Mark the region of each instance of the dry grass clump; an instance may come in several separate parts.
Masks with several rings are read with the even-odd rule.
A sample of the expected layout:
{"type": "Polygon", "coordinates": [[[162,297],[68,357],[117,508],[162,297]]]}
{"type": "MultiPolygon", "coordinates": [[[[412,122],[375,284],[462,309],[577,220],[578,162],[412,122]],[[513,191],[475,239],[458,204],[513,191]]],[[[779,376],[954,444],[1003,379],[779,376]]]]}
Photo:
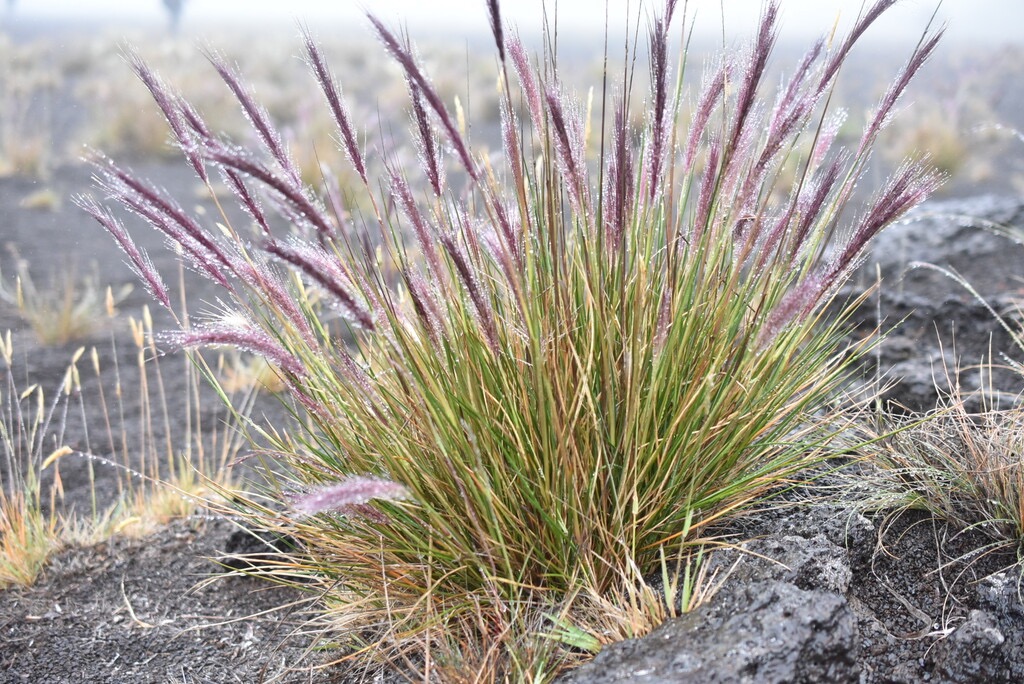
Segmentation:
{"type": "Polygon", "coordinates": [[[0,355],[6,367],[4,387],[0,392],[0,436],[4,457],[0,493],[0,588],[13,584],[29,584],[35,579],[49,555],[60,547],[59,520],[56,515],[43,513],[39,475],[46,428],[53,416],[52,409],[48,415],[43,391],[35,386],[18,392],[11,369],[14,351],[10,331],[0,339],[0,355]]]}
{"type": "Polygon", "coordinates": [[[48,176],[53,163],[53,152],[51,148],[53,108],[57,90],[61,83],[60,72],[56,66],[54,52],[46,45],[16,45],[8,37],[0,35],[0,177],[16,174],[29,177],[44,178],[48,176]]]}
{"type": "Polygon", "coordinates": [[[63,389],[49,402],[42,388],[35,385],[19,390],[15,383],[13,369],[14,349],[10,330],[0,340],[0,355],[5,367],[4,384],[0,394],[0,445],[4,454],[0,494],[0,588],[13,584],[29,584],[35,579],[49,556],[62,546],[62,521],[52,505],[60,490],[59,477],[49,492],[50,506],[46,511],[40,477],[44,462],[53,443],[51,435],[59,442],[62,438],[63,430],[59,409],[68,398],[75,379],[70,367],[66,375],[63,389]]]}
{"type": "Polygon", "coordinates": [[[44,188],[25,195],[18,203],[19,208],[35,211],[56,211],[60,209],[62,200],[60,194],[51,188],[44,188]]]}
{"type": "Polygon", "coordinates": [[[983,532],[992,542],[992,548],[1019,548],[1024,539],[1024,435],[1024,409],[988,410],[977,413],[968,413],[962,398],[954,395],[934,412],[901,425],[890,426],[889,435],[879,442],[871,461],[882,468],[882,480],[876,483],[868,504],[874,508],[911,508],[925,510],[961,529],[973,529],[983,532]]]}
{"type": "MultiPolygon", "coordinates": [[[[0,447],[3,453],[0,494],[0,588],[10,584],[31,584],[42,570],[49,556],[67,544],[89,544],[116,534],[145,535],[175,519],[190,517],[212,505],[224,505],[220,495],[231,496],[234,484],[229,465],[238,459],[242,443],[237,414],[230,420],[204,426],[199,404],[200,368],[207,368],[201,357],[178,360],[188,381],[186,396],[172,398],[186,403],[187,424],[170,425],[163,375],[154,347],[151,321],[146,311],[140,320],[130,319],[137,352],[138,385],[121,386],[122,369],[114,369],[114,386],[106,386],[97,349],[80,348],[72,355],[61,385],[50,392],[35,384],[21,390],[15,383],[15,354],[10,331],[0,339],[0,357],[4,365],[4,384],[0,398],[0,447]],[[85,509],[73,510],[66,505],[62,465],[70,459],[84,459],[87,464],[90,500],[85,509]],[[80,443],[73,449],[64,436],[77,415],[82,418],[80,443]],[[84,402],[101,407],[102,425],[86,424],[84,402]],[[97,485],[97,472],[102,469],[113,473],[113,482],[97,485]],[[125,405],[137,400],[139,415],[130,417],[125,405]],[[142,428],[131,427],[134,438],[129,438],[129,421],[141,421],[142,428]]],[[[249,410],[250,404],[244,393],[236,403],[241,411],[249,410]]]]}
{"type": "Polygon", "coordinates": [[[86,339],[101,329],[104,323],[115,315],[117,305],[133,290],[130,284],[122,286],[116,293],[111,287],[102,288],[95,273],[79,279],[74,268],[53,275],[46,287],[37,286],[30,273],[28,262],[17,257],[17,273],[13,287],[0,281],[0,299],[16,308],[20,316],[30,326],[39,342],[47,346],[61,346],[86,339]]]}
{"type": "MultiPolygon", "coordinates": [[[[839,69],[856,40],[893,1],[880,0],[867,9],[846,39],[816,42],[775,94],[763,95],[766,65],[776,40],[778,7],[767,4],[757,34],[743,56],[713,61],[690,107],[669,52],[677,3],[672,0],[650,21],[648,114],[639,131],[628,123],[635,99],[629,66],[609,67],[593,104],[570,97],[550,49],[536,68],[521,41],[503,27],[497,1],[486,2],[497,51],[501,148],[487,155],[469,145],[463,111],[453,110],[428,78],[408,39],[369,19],[406,81],[417,166],[390,151],[366,149],[320,48],[307,34],[306,57],[336,125],[337,140],[361,186],[359,199],[308,187],[288,145],[233,64],[213,54],[210,62],[249,120],[255,144],[239,148],[137,57],[130,62],[168,121],[174,139],[200,180],[224,179],[253,225],[206,226],[160,189],[106,159],[96,161],[102,191],[167,235],[195,270],[224,289],[224,314],[164,338],[177,346],[232,345],[274,365],[306,429],[270,433],[270,491],[236,503],[255,523],[293,536],[302,551],[267,564],[266,571],[321,593],[327,626],[345,629],[346,646],[366,639],[369,653],[433,673],[543,682],[607,639],[648,630],[655,599],[635,589],[645,575],[667,568],[684,570],[675,592],[686,611],[702,593],[693,556],[709,523],[744,509],[827,452],[829,405],[863,348],[845,349],[841,322],[822,315],[872,237],[935,189],[939,175],[915,162],[902,165],[863,210],[847,206],[874,144],[906,86],[935,48],[938,35],[925,35],[869,118],[854,150],[839,149],[822,121],[839,69]],[[797,181],[776,193],[776,180],[793,164],[797,181]],[[810,155],[792,154],[810,140],[810,155]],[[639,608],[608,609],[623,600],[639,608]]],[[[118,241],[155,299],[171,310],[165,283],[113,212],[90,198],[77,200],[118,241]]]]}
{"type": "Polygon", "coordinates": [[[933,105],[930,111],[920,107],[913,123],[902,127],[887,139],[886,149],[889,156],[895,159],[926,156],[930,163],[937,169],[948,176],[953,176],[961,171],[965,163],[969,161],[968,131],[962,129],[956,116],[952,116],[950,112],[933,105]]]}
{"type": "MultiPolygon", "coordinates": [[[[988,549],[1016,550],[1020,562],[1024,564],[1024,404],[1019,397],[1006,397],[993,394],[983,385],[974,398],[982,398],[982,409],[973,413],[968,408],[968,400],[955,380],[949,380],[950,392],[942,396],[938,408],[924,416],[910,416],[899,423],[883,426],[869,461],[879,468],[879,478],[857,488],[864,492],[863,503],[870,509],[909,508],[925,510],[963,530],[978,530],[992,540],[988,549]]],[[[1024,351],[1024,314],[1017,305],[1014,311],[997,311],[959,274],[938,266],[925,265],[951,278],[981,302],[1010,336],[1018,350],[1024,351]]],[[[1016,230],[1005,226],[986,223],[983,228],[1016,238],[1016,230]]],[[[1005,362],[1024,379],[1024,365],[1007,357],[1005,362]]],[[[988,361],[979,366],[983,378],[992,370],[994,362],[988,361]]],[[[947,378],[957,378],[959,369],[947,370],[947,378]]]]}
{"type": "Polygon", "coordinates": [[[263,390],[273,393],[284,392],[287,388],[282,379],[281,371],[263,357],[257,355],[245,354],[235,352],[218,356],[217,367],[217,382],[223,390],[230,394],[253,390],[258,391],[263,390]]]}
{"type": "Polygon", "coordinates": [[[57,519],[42,512],[37,503],[31,500],[32,492],[14,491],[0,495],[0,589],[13,585],[30,585],[35,581],[50,556],[62,547],[63,543],[57,519]]]}

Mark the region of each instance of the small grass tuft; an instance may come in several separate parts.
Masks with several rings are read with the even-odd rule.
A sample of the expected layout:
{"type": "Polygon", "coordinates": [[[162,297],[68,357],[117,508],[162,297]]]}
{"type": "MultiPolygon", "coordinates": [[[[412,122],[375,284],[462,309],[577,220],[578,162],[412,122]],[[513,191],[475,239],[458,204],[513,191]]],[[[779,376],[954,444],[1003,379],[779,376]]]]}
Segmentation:
{"type": "Polygon", "coordinates": [[[40,343],[47,346],[62,346],[87,339],[99,330],[105,320],[115,315],[117,305],[126,298],[133,288],[129,283],[115,291],[110,287],[102,288],[96,275],[79,278],[74,268],[52,276],[47,287],[38,287],[30,274],[28,263],[18,257],[16,275],[13,286],[0,282],[0,300],[16,307],[19,314],[29,325],[40,343]]]}
{"type": "Polygon", "coordinates": [[[221,387],[229,394],[235,394],[252,390],[259,390],[275,393],[284,392],[287,388],[282,379],[281,371],[263,357],[234,352],[230,354],[220,355],[217,362],[217,380],[221,387]]]}
{"type": "Polygon", "coordinates": [[[6,491],[0,494],[0,589],[13,585],[27,586],[32,584],[42,570],[48,558],[63,546],[58,519],[54,516],[44,513],[33,499],[34,491],[29,483],[26,491],[6,491]]]}
{"type": "MultiPolygon", "coordinates": [[[[212,506],[223,507],[235,488],[230,465],[238,460],[243,441],[236,408],[210,425],[199,405],[200,372],[212,373],[200,355],[181,359],[187,390],[184,402],[185,425],[171,425],[163,375],[154,344],[151,318],[145,310],[140,320],[130,318],[137,348],[138,386],[123,386],[120,367],[105,375],[97,348],[79,348],[72,356],[61,384],[51,395],[35,383],[22,390],[15,385],[15,353],[10,330],[0,338],[0,361],[5,369],[0,397],[0,446],[3,456],[0,477],[0,586],[33,583],[52,554],[68,544],[87,544],[116,535],[145,536],[171,521],[205,513],[212,506]],[[68,458],[86,461],[89,503],[76,509],[65,501],[65,483],[60,471],[68,458]],[[99,407],[105,429],[97,437],[94,425],[86,424],[85,401],[99,407]],[[73,449],[64,438],[67,428],[80,415],[81,443],[73,449]],[[138,401],[139,424],[130,426],[126,405],[138,401]],[[78,366],[91,367],[95,377],[87,378],[88,391],[83,393],[83,377],[87,372],[78,366]],[[108,472],[102,484],[98,477],[100,469],[108,472]]],[[[238,412],[251,410],[251,394],[223,395],[228,405],[237,396],[238,412]]],[[[117,343],[112,341],[115,365],[117,357],[117,343]]]]}
{"type": "MultiPolygon", "coordinates": [[[[13,584],[28,585],[35,580],[49,556],[61,547],[63,521],[53,505],[60,492],[59,474],[49,492],[48,502],[44,499],[40,475],[48,460],[56,460],[66,451],[62,447],[50,454],[43,452],[46,444],[62,442],[64,425],[59,410],[69,393],[57,392],[56,397],[48,401],[42,388],[33,384],[20,391],[16,385],[13,369],[14,349],[11,333],[7,331],[6,335],[0,336],[0,357],[4,366],[3,386],[0,390],[0,448],[3,454],[3,471],[0,477],[0,588],[13,584]]],[[[72,381],[70,366],[65,378],[65,388],[72,381]]]]}
{"type": "Polygon", "coordinates": [[[850,488],[859,491],[859,505],[870,511],[922,510],[949,524],[955,532],[973,531],[981,533],[983,541],[964,558],[976,560],[991,552],[1015,552],[1020,564],[1024,565],[1024,464],[1020,456],[1024,443],[1024,409],[984,410],[974,413],[966,408],[965,399],[955,390],[932,412],[884,424],[884,435],[876,441],[867,462],[869,469],[860,471],[857,482],[850,488]]]}
{"type": "MultiPolygon", "coordinates": [[[[1008,398],[989,391],[984,385],[975,392],[983,405],[979,411],[971,412],[956,380],[958,369],[947,370],[951,391],[942,397],[936,410],[924,416],[911,416],[899,424],[887,425],[870,460],[881,469],[881,477],[863,498],[868,508],[901,507],[925,510],[963,530],[979,530],[991,541],[986,550],[1013,550],[1017,555],[1019,565],[1024,568],[1024,408],[1020,396],[1008,398]]],[[[951,278],[977,299],[1010,336],[1017,349],[1024,352],[1024,316],[1018,306],[1014,312],[1001,312],[992,307],[962,275],[941,267],[921,264],[951,278]]],[[[981,228],[1012,237],[1015,231],[999,225],[985,224],[981,228]]],[[[990,376],[994,361],[979,360],[982,377],[990,376]]],[[[1024,378],[1024,365],[1007,357],[1006,364],[1024,378]]]]}
{"type": "Polygon", "coordinates": [[[60,209],[62,200],[60,194],[51,188],[45,188],[25,195],[18,203],[19,208],[35,211],[41,211],[54,212],[60,209]]]}

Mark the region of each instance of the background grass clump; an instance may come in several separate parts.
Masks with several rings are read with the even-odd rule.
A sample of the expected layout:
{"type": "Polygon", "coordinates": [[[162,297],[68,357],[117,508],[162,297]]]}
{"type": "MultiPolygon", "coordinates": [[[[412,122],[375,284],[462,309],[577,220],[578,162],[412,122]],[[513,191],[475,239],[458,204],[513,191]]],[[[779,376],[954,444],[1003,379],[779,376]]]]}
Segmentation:
{"type": "MultiPolygon", "coordinates": [[[[250,121],[259,149],[240,149],[136,57],[131,64],[156,101],[188,162],[206,184],[219,175],[251,217],[251,225],[203,225],[163,191],[107,159],[96,160],[101,191],[169,236],[193,269],[225,288],[223,313],[165,338],[179,346],[228,345],[263,356],[277,370],[307,428],[290,433],[267,430],[270,489],[242,506],[260,525],[291,534],[301,551],[266,568],[323,591],[327,624],[372,643],[375,652],[451,676],[470,667],[517,680],[546,680],[586,648],[651,627],[624,607],[618,628],[609,628],[609,597],[621,597],[642,612],[656,602],[637,599],[636,584],[647,574],[680,575],[671,592],[687,609],[701,590],[689,561],[707,526],[759,499],[828,451],[828,407],[863,348],[845,348],[841,316],[826,320],[823,313],[871,238],[932,192],[940,178],[928,166],[907,162],[863,208],[849,202],[874,143],[911,78],[931,55],[939,35],[925,34],[871,115],[854,150],[837,149],[826,103],[852,44],[893,1],[874,2],[845,39],[815,43],[776,92],[765,92],[764,74],[777,34],[778,8],[770,3],[746,52],[710,63],[695,95],[685,85],[683,55],[672,55],[677,3],[670,0],[649,25],[650,93],[632,91],[632,45],[623,66],[606,68],[595,104],[577,100],[560,80],[553,49],[533,61],[522,43],[502,25],[497,1],[486,2],[497,49],[501,151],[488,154],[470,145],[461,119],[422,70],[410,42],[371,17],[373,28],[405,76],[418,168],[391,149],[364,149],[340,89],[312,36],[305,35],[308,62],[337,127],[337,139],[362,187],[358,198],[329,185],[307,187],[289,148],[236,69],[214,53],[209,60],[250,121]],[[636,98],[646,99],[646,118],[639,130],[629,123],[636,98]]],[[[112,234],[158,302],[173,309],[166,287],[112,210],[86,198],[77,201],[112,234]]]]}
{"type": "MultiPolygon", "coordinates": [[[[885,421],[868,463],[876,467],[861,504],[869,510],[902,509],[924,510],[952,526],[957,532],[970,531],[980,532],[986,542],[972,552],[976,559],[988,552],[1013,552],[1018,565],[1024,564],[1024,409],[1020,396],[999,396],[983,384],[973,397],[962,390],[955,378],[959,369],[945,370],[951,389],[942,396],[938,407],[924,416],[913,415],[897,421],[885,421]],[[969,401],[981,397],[981,408],[971,409],[969,401]]],[[[933,265],[929,267],[951,278],[980,301],[1005,331],[1018,351],[1024,351],[1024,328],[1019,303],[1002,312],[992,307],[966,279],[951,270],[933,265]]],[[[999,361],[978,360],[982,377],[991,376],[999,361]]],[[[1006,366],[1024,378],[1024,366],[1005,355],[1006,366]]],[[[998,234],[1007,234],[1003,226],[986,226],[998,234]]]]}
{"type": "Polygon", "coordinates": [[[37,286],[30,273],[28,263],[19,257],[17,261],[18,271],[12,287],[2,280],[4,275],[0,272],[0,301],[15,307],[20,317],[29,325],[38,341],[45,346],[60,346],[87,339],[101,328],[104,318],[110,319],[115,315],[117,306],[132,290],[131,284],[122,287],[115,293],[112,287],[101,288],[96,273],[82,278],[77,277],[74,270],[54,272],[46,286],[37,286]]]}
{"type": "Polygon", "coordinates": [[[97,347],[80,347],[71,354],[60,382],[51,387],[18,379],[31,375],[19,362],[11,330],[0,336],[0,588],[35,583],[52,554],[74,544],[92,544],[117,534],[142,536],[175,520],[202,514],[205,506],[216,505],[222,495],[231,496],[236,473],[227,466],[238,459],[242,447],[241,426],[252,409],[251,394],[228,393],[228,414],[204,417],[199,401],[200,369],[209,374],[214,372],[200,355],[181,360],[188,394],[171,398],[164,390],[164,375],[157,358],[148,308],[139,320],[129,318],[136,349],[135,384],[117,363],[117,344],[111,344],[116,382],[106,388],[102,382],[103,362],[97,347]],[[89,483],[87,500],[69,500],[64,484],[66,468],[83,465],[89,483]],[[134,432],[137,439],[129,439],[128,405],[136,401],[147,418],[143,428],[134,432]],[[169,401],[182,402],[179,414],[186,424],[170,424],[169,401]],[[89,429],[86,402],[91,402],[100,418],[100,429],[89,429]],[[96,486],[104,478],[113,491],[96,486]],[[204,429],[204,419],[216,424],[204,429]]]}

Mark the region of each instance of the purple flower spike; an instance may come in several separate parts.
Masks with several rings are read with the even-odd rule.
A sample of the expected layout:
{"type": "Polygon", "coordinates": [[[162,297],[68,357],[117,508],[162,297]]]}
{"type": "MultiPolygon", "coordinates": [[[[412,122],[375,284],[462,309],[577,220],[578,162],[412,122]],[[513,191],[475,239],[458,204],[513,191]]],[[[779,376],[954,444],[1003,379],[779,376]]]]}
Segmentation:
{"type": "Polygon", "coordinates": [[[165,339],[168,343],[181,348],[222,345],[230,346],[262,356],[282,370],[295,376],[302,377],[306,375],[306,371],[300,360],[264,331],[257,328],[243,317],[239,316],[209,324],[191,331],[183,331],[166,335],[165,339]]]}
{"type": "Polygon", "coordinates": [[[445,181],[440,147],[436,143],[435,136],[427,118],[419,88],[411,79],[408,83],[413,109],[413,118],[416,125],[417,141],[421,156],[425,166],[428,180],[436,197],[441,197],[445,181]]]}
{"type": "Polygon", "coordinates": [[[203,153],[205,158],[225,168],[248,176],[276,192],[293,209],[296,214],[311,225],[323,236],[334,236],[335,228],[318,204],[307,195],[303,186],[294,184],[248,154],[244,150],[232,147],[219,141],[208,141],[204,148],[203,153]]]}
{"type": "Polygon", "coordinates": [[[479,172],[459,131],[437,93],[417,64],[410,51],[402,45],[394,35],[373,15],[367,15],[387,50],[405,71],[407,78],[418,86],[424,98],[439,119],[469,176],[475,181],[479,181],[479,172]]]}
{"type": "Polygon", "coordinates": [[[172,93],[158,76],[149,68],[138,54],[133,51],[128,54],[127,58],[133,70],[150,92],[166,120],[178,145],[182,150],[190,164],[203,182],[208,182],[208,175],[196,148],[193,134],[176,103],[180,99],[172,93]]]}
{"type": "Polygon", "coordinates": [[[503,28],[500,16],[499,4],[498,0],[487,0],[488,16],[492,31],[499,54],[500,62],[505,63],[505,47],[503,33],[503,28]]]}
{"type": "Polygon", "coordinates": [[[301,187],[300,175],[282,140],[280,135],[274,127],[266,110],[256,102],[248,88],[243,85],[237,71],[229,65],[223,57],[213,52],[207,52],[207,57],[236,98],[255,132],[265,147],[284,170],[294,187],[301,187]]]}
{"type": "Polygon", "coordinates": [[[308,32],[304,30],[303,35],[305,42],[310,66],[324,94],[342,138],[342,142],[350,161],[362,180],[364,184],[368,184],[365,162],[358,145],[357,139],[353,130],[348,112],[342,100],[335,79],[326,63],[321,51],[308,32]]]}
{"type": "Polygon", "coordinates": [[[582,158],[584,143],[580,128],[579,119],[575,116],[569,117],[563,104],[562,97],[557,87],[551,86],[545,94],[553,130],[558,162],[566,183],[567,189],[572,207],[577,216],[584,217],[589,207],[586,179],[584,176],[585,162],[582,158]]]}
{"type": "Polygon", "coordinates": [[[319,247],[296,241],[289,244],[278,241],[270,241],[263,245],[264,251],[295,267],[322,287],[337,299],[349,318],[368,330],[376,329],[372,315],[353,292],[346,276],[339,266],[336,258],[319,247]]]}
{"type": "Polygon", "coordinates": [[[941,185],[943,178],[941,174],[924,165],[909,163],[904,163],[890,179],[885,187],[875,200],[872,207],[852,233],[839,255],[833,263],[831,271],[834,278],[849,270],[855,265],[857,258],[871,239],[886,226],[897,220],[913,207],[919,204],[936,190],[941,185]]]}
{"type": "Polygon", "coordinates": [[[294,498],[292,502],[292,508],[302,515],[314,515],[327,512],[342,512],[349,507],[361,506],[375,499],[388,500],[398,500],[408,498],[410,492],[403,486],[387,479],[363,476],[350,476],[334,484],[324,486],[294,498]]]}
{"type": "Polygon", "coordinates": [[[615,104],[612,151],[608,164],[608,169],[605,179],[606,187],[604,195],[604,216],[610,245],[615,249],[621,247],[634,190],[634,174],[628,127],[625,116],[625,105],[620,97],[615,104]]]}
{"type": "Polygon", "coordinates": [[[648,195],[651,200],[655,199],[661,186],[660,181],[663,169],[666,139],[667,87],[668,61],[667,51],[668,37],[668,25],[661,19],[656,19],[651,33],[650,42],[653,100],[651,127],[651,145],[648,151],[647,170],[648,195]]]}
{"type": "Polygon", "coordinates": [[[712,140],[709,148],[707,162],[702,176],[695,220],[693,226],[694,239],[699,241],[712,222],[711,212],[713,193],[721,152],[721,144],[717,138],[712,140]]]}
{"type": "Polygon", "coordinates": [[[893,109],[917,72],[929,60],[944,32],[941,30],[921,43],[914,52],[897,79],[893,82],[881,101],[879,106],[865,132],[860,145],[859,152],[863,152],[870,145],[881,130],[888,122],[893,109]]]}
{"type": "Polygon", "coordinates": [[[761,18],[760,27],[751,52],[748,57],[745,72],[743,73],[735,105],[735,114],[732,130],[726,144],[726,157],[731,162],[732,154],[742,147],[741,143],[749,117],[755,103],[757,91],[763,77],[769,57],[777,39],[777,27],[778,5],[773,2],[766,6],[761,18]]]}
{"type": "Polygon", "coordinates": [[[697,155],[699,143],[712,113],[719,101],[723,93],[728,72],[726,67],[723,63],[711,77],[705,80],[701,97],[698,102],[692,122],[683,160],[683,172],[688,174],[697,155]]]}
{"type": "Polygon", "coordinates": [[[859,19],[850,33],[828,62],[819,82],[819,91],[824,91],[839,70],[851,48],[875,20],[896,3],[896,0],[877,0],[873,6],[859,19]]]}
{"type": "Polygon", "coordinates": [[[438,278],[443,277],[444,271],[434,246],[434,236],[436,231],[432,225],[428,223],[418,208],[410,188],[405,178],[396,170],[389,167],[389,177],[392,196],[413,227],[417,240],[433,274],[438,278]]]}
{"type": "Polygon", "coordinates": [[[166,308],[171,311],[171,306],[167,288],[148,255],[139,249],[122,224],[107,210],[99,205],[94,199],[83,196],[73,198],[74,203],[89,214],[108,231],[128,257],[130,266],[135,274],[144,282],[150,294],[166,308]]]}
{"type": "Polygon", "coordinates": [[[129,172],[117,166],[109,160],[98,159],[93,162],[100,173],[96,178],[98,185],[108,193],[110,197],[143,218],[159,231],[183,248],[187,257],[200,272],[227,289],[231,289],[228,277],[232,271],[233,264],[220,244],[206,233],[198,223],[180,205],[158,188],[140,180],[129,172]]]}
{"type": "Polygon", "coordinates": [[[522,88],[526,97],[534,129],[539,132],[544,129],[544,119],[540,92],[524,46],[520,39],[517,37],[508,41],[508,51],[518,76],[522,88]]]}

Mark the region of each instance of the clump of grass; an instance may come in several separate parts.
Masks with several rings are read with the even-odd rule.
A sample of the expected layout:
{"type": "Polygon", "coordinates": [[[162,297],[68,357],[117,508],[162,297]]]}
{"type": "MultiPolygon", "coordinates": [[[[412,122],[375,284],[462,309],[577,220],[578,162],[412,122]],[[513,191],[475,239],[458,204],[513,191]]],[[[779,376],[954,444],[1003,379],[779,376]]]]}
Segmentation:
{"type": "Polygon", "coordinates": [[[61,198],[59,194],[51,188],[45,188],[25,195],[18,204],[19,208],[35,211],[57,211],[61,205],[61,198]]]}
{"type": "MultiPolygon", "coordinates": [[[[225,421],[218,416],[213,425],[205,425],[199,404],[200,372],[212,373],[200,356],[184,359],[187,395],[173,399],[185,403],[186,425],[170,424],[164,381],[153,338],[151,320],[146,310],[140,320],[130,317],[136,353],[138,385],[122,385],[122,369],[114,367],[113,386],[107,386],[97,349],[79,348],[72,356],[61,384],[51,394],[35,383],[22,390],[15,383],[15,354],[10,331],[0,339],[0,358],[4,365],[4,385],[0,399],[0,445],[3,455],[0,492],[0,586],[33,583],[52,554],[68,544],[92,543],[116,534],[143,536],[175,519],[190,518],[212,505],[224,506],[221,496],[231,496],[234,485],[230,464],[238,460],[241,447],[240,413],[251,409],[251,401],[244,394],[225,421]],[[62,464],[74,458],[87,460],[89,505],[77,510],[66,504],[62,464]],[[78,415],[81,419],[82,441],[73,448],[65,438],[66,430],[78,415]],[[85,401],[99,406],[103,417],[100,429],[86,423],[85,401]],[[79,366],[91,367],[94,374],[87,392],[83,392],[83,371],[79,366]],[[114,474],[101,484],[96,474],[101,468],[114,474]],[[126,406],[138,402],[137,416],[126,406]]],[[[239,394],[224,397],[229,407],[239,394]]]]}
{"type": "Polygon", "coordinates": [[[0,358],[5,366],[4,385],[0,393],[0,446],[4,454],[2,479],[0,489],[0,588],[13,584],[29,584],[33,582],[49,556],[61,547],[63,522],[53,505],[60,488],[59,477],[51,489],[49,505],[44,501],[40,475],[49,449],[56,445],[58,454],[64,426],[61,409],[67,398],[74,380],[71,366],[66,373],[64,387],[53,399],[48,401],[42,388],[32,385],[22,390],[16,386],[13,369],[14,349],[9,330],[0,340],[0,358]]]}
{"type": "Polygon", "coordinates": [[[32,584],[42,570],[48,558],[63,546],[57,518],[43,512],[36,501],[31,501],[32,491],[16,491],[0,494],[0,589],[13,585],[27,586],[32,584]]]}
{"type": "Polygon", "coordinates": [[[35,45],[18,45],[3,35],[0,39],[0,177],[15,175],[39,178],[48,178],[53,165],[53,127],[52,104],[56,90],[60,85],[60,75],[52,66],[53,56],[48,49],[35,45]]]}
{"type": "MultiPolygon", "coordinates": [[[[868,508],[908,508],[924,510],[962,530],[980,530],[990,541],[987,550],[1013,550],[1024,565],[1024,461],[1021,456],[1024,445],[1024,408],[1019,397],[1013,397],[1009,409],[1000,405],[1006,400],[983,387],[976,392],[982,400],[982,409],[972,412],[958,382],[950,380],[951,389],[934,411],[925,416],[911,416],[900,424],[886,426],[870,461],[880,468],[881,478],[870,488],[871,494],[863,498],[868,508]]],[[[934,269],[956,281],[981,302],[1009,335],[1015,346],[1024,352],[1024,329],[1019,307],[1015,318],[993,308],[968,281],[959,274],[934,265],[921,265],[934,269]]],[[[1014,238],[1014,230],[986,223],[985,228],[1014,238]]],[[[993,368],[994,361],[979,360],[982,377],[993,368]]],[[[1008,357],[1005,362],[1024,377],[1024,366],[1008,357]]],[[[957,378],[955,370],[946,374],[957,378]]]]}
{"type": "Polygon", "coordinates": [[[967,133],[958,127],[958,118],[935,104],[928,113],[920,112],[914,122],[903,127],[887,140],[888,156],[902,158],[926,155],[929,162],[945,175],[951,177],[959,173],[965,163],[969,161],[970,152],[967,142],[967,133]]]}
{"type": "Polygon", "coordinates": [[[22,259],[17,259],[17,273],[13,287],[0,282],[0,299],[16,307],[19,314],[30,326],[39,342],[47,346],[61,346],[86,339],[98,331],[105,321],[115,315],[117,306],[133,289],[129,283],[115,291],[111,287],[101,288],[96,275],[78,278],[75,269],[64,271],[59,276],[54,275],[46,287],[37,286],[29,271],[28,263],[22,259]]]}
{"type": "Polygon", "coordinates": [[[992,548],[1019,549],[1024,537],[1024,467],[1020,455],[1024,442],[1024,411],[1017,409],[968,413],[963,398],[954,394],[933,413],[889,430],[872,460],[883,469],[885,483],[877,487],[874,506],[903,507],[925,510],[961,529],[973,529],[983,532],[992,542],[992,548]]]}
{"type": "MultiPolygon", "coordinates": [[[[212,55],[213,65],[248,116],[260,150],[242,149],[216,134],[199,113],[137,58],[132,66],[153,95],[191,167],[205,183],[219,173],[252,219],[254,236],[242,225],[211,231],[159,189],[107,159],[96,160],[102,190],[167,235],[197,272],[225,288],[230,311],[165,339],[177,346],[231,345],[271,361],[307,422],[305,432],[269,434],[277,463],[269,500],[252,498],[246,514],[299,540],[302,552],[270,568],[322,589],[328,623],[372,638],[373,650],[432,672],[455,672],[471,663],[498,678],[543,681],[577,657],[562,645],[599,644],[630,629],[608,630],[605,601],[626,596],[645,573],[686,566],[708,523],[739,512],[827,452],[827,408],[862,349],[844,349],[842,321],[822,314],[874,235],[928,195],[940,182],[934,170],[908,161],[861,210],[848,204],[875,141],[911,78],[934,50],[939,34],[925,34],[869,119],[855,151],[835,149],[829,128],[820,126],[837,75],[854,42],[893,1],[875,1],[843,41],[815,43],[770,102],[762,101],[763,77],[776,37],[777,5],[767,4],[756,36],[744,56],[713,64],[691,108],[669,53],[676,2],[670,0],[651,24],[649,113],[641,131],[629,126],[631,71],[606,71],[595,123],[600,158],[591,163],[585,152],[585,108],[558,79],[554,53],[536,70],[520,40],[506,31],[495,0],[486,4],[499,57],[501,160],[475,152],[408,44],[371,16],[372,26],[406,77],[420,168],[400,168],[391,151],[381,151],[382,178],[375,178],[336,81],[313,38],[306,34],[306,52],[370,211],[351,223],[330,194],[322,198],[304,184],[291,153],[233,66],[212,55]],[[289,236],[274,233],[262,197],[295,228],[289,236]],[[801,171],[787,192],[773,193],[777,177],[792,163],[801,171]],[[792,153],[807,139],[813,152],[801,161],[792,153]]],[[[162,281],[111,210],[82,197],[78,202],[119,241],[156,299],[170,307],[162,281]]],[[[691,580],[680,595],[700,593],[691,580]]]]}
{"type": "Polygon", "coordinates": [[[286,386],[282,380],[281,371],[260,356],[254,356],[250,354],[235,353],[218,357],[217,370],[217,382],[228,394],[234,394],[245,391],[256,391],[263,390],[273,393],[278,393],[286,390],[286,386]]]}

